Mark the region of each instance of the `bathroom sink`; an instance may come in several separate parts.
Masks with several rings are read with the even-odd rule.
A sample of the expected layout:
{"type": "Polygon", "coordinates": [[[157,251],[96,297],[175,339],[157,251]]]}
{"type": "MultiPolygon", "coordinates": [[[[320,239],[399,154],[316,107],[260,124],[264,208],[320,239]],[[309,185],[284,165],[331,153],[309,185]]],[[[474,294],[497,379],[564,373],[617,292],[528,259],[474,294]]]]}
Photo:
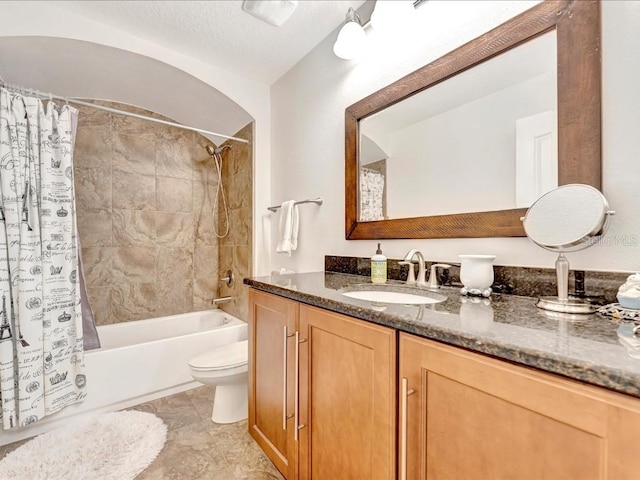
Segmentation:
{"type": "Polygon", "coordinates": [[[369,301],[381,304],[409,304],[414,305],[438,303],[446,300],[446,296],[433,291],[415,287],[398,285],[392,285],[360,284],[343,288],[337,291],[342,295],[351,298],[369,301]]]}

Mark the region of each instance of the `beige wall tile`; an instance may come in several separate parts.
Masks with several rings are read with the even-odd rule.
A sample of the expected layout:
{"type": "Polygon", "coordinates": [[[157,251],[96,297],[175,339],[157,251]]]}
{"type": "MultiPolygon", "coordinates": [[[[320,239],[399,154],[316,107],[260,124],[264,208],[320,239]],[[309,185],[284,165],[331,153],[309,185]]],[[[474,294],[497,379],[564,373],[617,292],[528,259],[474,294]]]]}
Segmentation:
{"type": "Polygon", "coordinates": [[[218,289],[217,280],[209,278],[210,279],[198,279],[194,280],[193,297],[194,311],[208,310],[216,307],[212,303],[214,298],[218,298],[218,289]]]}
{"type": "Polygon", "coordinates": [[[228,210],[229,226],[229,233],[226,237],[218,239],[219,245],[222,246],[233,246],[235,243],[235,236],[239,233],[237,232],[238,226],[238,216],[235,210],[228,210]]]}
{"type": "Polygon", "coordinates": [[[248,296],[248,293],[243,296],[243,298],[238,301],[238,310],[235,316],[243,321],[248,322],[249,320],[248,296]]]}
{"type": "Polygon", "coordinates": [[[247,246],[234,246],[233,249],[233,265],[239,279],[242,279],[250,275],[251,259],[250,248],[247,246]]]}
{"type": "Polygon", "coordinates": [[[113,284],[114,280],[112,276],[112,259],[114,252],[114,248],[110,247],[86,247],[82,246],[82,257],[86,283],[87,287],[107,286],[113,284]]]}
{"type": "Polygon", "coordinates": [[[251,227],[251,209],[247,208],[241,208],[243,209],[230,210],[229,214],[230,220],[230,234],[225,238],[220,240],[220,245],[248,245],[250,241],[251,237],[249,234],[251,227]]]}
{"type": "Polygon", "coordinates": [[[163,138],[158,144],[155,153],[156,171],[156,175],[167,177],[180,178],[188,180],[192,180],[194,176],[193,172],[194,168],[193,162],[197,161],[191,158],[191,149],[189,145],[189,139],[193,142],[195,137],[191,136],[182,135],[172,140],[167,140],[163,138]]]}
{"type": "Polygon", "coordinates": [[[222,166],[222,175],[223,179],[228,179],[232,177],[234,173],[234,162],[236,150],[236,142],[226,142],[222,145],[230,145],[232,148],[224,150],[221,154],[222,158],[221,168],[222,166]]]}
{"type": "MultiPolygon", "coordinates": [[[[217,184],[218,178],[217,170],[213,159],[210,155],[209,157],[195,162],[194,166],[193,177],[194,182],[197,182],[211,184],[217,184]]],[[[194,156],[191,158],[198,158],[200,157],[194,156]]]]}
{"type": "Polygon", "coordinates": [[[157,296],[154,284],[120,284],[114,286],[111,290],[111,307],[113,323],[117,323],[152,318],[156,316],[157,304],[157,296]]]}
{"type": "Polygon", "coordinates": [[[155,210],[155,176],[149,175],[144,175],[116,170],[114,170],[112,182],[113,192],[113,209],[120,209],[143,210],[155,210]]]}
{"type": "Polygon", "coordinates": [[[206,246],[218,246],[218,240],[214,232],[213,204],[215,193],[215,186],[208,184],[198,182],[194,182],[193,186],[195,233],[195,244],[206,246]]]}
{"type": "Polygon", "coordinates": [[[97,325],[104,325],[112,323],[113,320],[111,314],[111,287],[102,286],[104,287],[87,287],[87,293],[96,324],[97,325]]]}
{"type": "Polygon", "coordinates": [[[194,253],[194,279],[214,278],[213,279],[223,276],[218,273],[218,246],[195,246],[194,253]]]}
{"type": "MultiPolygon", "coordinates": [[[[232,295],[233,301],[225,304],[220,307],[233,315],[246,321],[248,313],[248,290],[242,283],[242,279],[250,274],[251,269],[252,221],[252,183],[253,173],[252,144],[242,144],[234,142],[227,167],[224,171],[225,176],[224,180],[228,186],[229,197],[231,208],[231,234],[226,238],[220,240],[220,267],[221,271],[231,266],[236,277],[236,282],[231,289],[221,288],[220,295],[232,295]]],[[[251,140],[253,136],[253,124],[249,124],[233,136],[251,140]]]]}
{"type": "Polygon", "coordinates": [[[155,283],[156,277],[156,270],[155,247],[117,247],[113,249],[112,270],[111,274],[115,284],[148,284],[155,283]]]}
{"type": "MultiPolygon", "coordinates": [[[[153,134],[158,139],[159,143],[164,141],[178,144],[177,143],[189,145],[194,143],[194,138],[201,135],[200,134],[171,126],[159,124],[155,124],[153,127],[153,134]]],[[[157,117],[163,120],[174,122],[174,120],[167,117],[163,117],[156,113],[157,117]]]]}
{"type": "Polygon", "coordinates": [[[195,241],[195,245],[208,246],[215,246],[219,244],[219,240],[214,233],[214,221],[212,216],[201,216],[197,220],[194,226],[195,241]]]}
{"type": "Polygon", "coordinates": [[[112,199],[111,170],[109,164],[103,168],[88,168],[76,167],[74,171],[74,178],[76,198],[76,205],[78,210],[85,209],[110,209],[112,205],[112,199]]]}
{"type": "Polygon", "coordinates": [[[117,132],[113,132],[113,166],[116,170],[147,175],[155,175],[156,140],[153,136],[145,135],[130,135],[117,132]]]}
{"type": "Polygon", "coordinates": [[[190,249],[184,248],[178,248],[158,247],[156,250],[156,283],[161,283],[170,285],[182,282],[193,277],[193,260],[194,254],[190,249]]]}
{"type": "Polygon", "coordinates": [[[247,322],[247,317],[244,309],[248,301],[248,291],[241,281],[236,281],[232,287],[222,286],[219,292],[220,296],[231,296],[233,300],[220,306],[225,311],[247,322]]]}
{"type": "Polygon", "coordinates": [[[156,252],[156,290],[158,294],[158,315],[163,316],[193,311],[193,253],[187,249],[159,247],[156,252]]]}
{"type": "MultiPolygon", "coordinates": [[[[233,246],[219,246],[219,269],[221,272],[225,272],[229,269],[234,270],[233,257],[233,246]]],[[[234,271],[234,275],[236,272],[234,271]]]]}
{"type": "Polygon", "coordinates": [[[193,311],[193,282],[190,280],[177,282],[171,285],[165,284],[156,284],[158,303],[156,313],[157,317],[179,314],[193,311]]]}
{"type": "Polygon", "coordinates": [[[153,211],[115,209],[113,212],[113,245],[118,246],[155,246],[156,240],[156,234],[155,215],[153,211]]]}
{"type": "Polygon", "coordinates": [[[112,144],[111,129],[107,127],[106,129],[103,125],[83,125],[82,128],[78,128],[76,137],[74,154],[73,158],[74,166],[88,168],[105,168],[110,165],[112,158],[112,144]]]}
{"type": "Polygon", "coordinates": [[[227,296],[232,296],[232,302],[221,304],[220,308],[229,313],[235,316],[238,311],[237,304],[243,301],[243,299],[236,299],[238,284],[242,280],[239,276],[238,270],[234,267],[234,263],[233,259],[234,255],[232,246],[221,246],[219,249],[219,271],[221,277],[226,274],[227,269],[233,271],[234,281],[233,285],[230,288],[226,283],[222,282],[219,285],[218,293],[220,297],[227,296]]]}
{"type": "Polygon", "coordinates": [[[229,208],[233,209],[246,208],[250,208],[252,203],[252,185],[247,171],[243,171],[233,177],[229,194],[229,208]]]}
{"type": "Polygon", "coordinates": [[[194,241],[194,237],[193,214],[179,213],[155,212],[156,222],[156,231],[157,245],[161,246],[178,248],[180,247],[193,249],[194,241]]]}
{"type": "MultiPolygon", "coordinates": [[[[153,137],[158,125],[145,120],[115,114],[112,117],[112,128],[114,133],[133,135],[143,135],[153,137]]],[[[145,115],[149,115],[152,113],[129,105],[120,105],[114,104],[115,108],[120,108],[135,113],[139,113],[145,115]]]]}
{"type": "Polygon", "coordinates": [[[193,213],[193,184],[191,180],[168,177],[162,177],[156,176],[156,211],[193,213]]]}
{"type": "Polygon", "coordinates": [[[216,188],[216,184],[208,184],[204,182],[197,182],[193,182],[193,209],[195,214],[206,214],[210,216],[212,213],[215,200],[216,188]]]}
{"type": "MultiPolygon", "coordinates": [[[[78,125],[83,127],[86,126],[98,126],[105,130],[111,131],[111,115],[109,112],[102,110],[98,110],[94,108],[82,106],[74,106],[79,110],[78,125]]],[[[78,135],[80,130],[78,127],[78,135]]]]}
{"type": "MultiPolygon", "coordinates": [[[[82,107],[76,149],[76,182],[78,218],[89,295],[97,322],[101,325],[213,308],[212,299],[222,296],[234,296],[233,301],[222,308],[246,320],[246,289],[241,284],[251,265],[251,209],[252,147],[229,141],[233,149],[223,152],[224,187],[227,191],[232,227],[223,247],[218,251],[221,242],[214,234],[213,206],[217,176],[213,160],[204,149],[210,141],[201,135],[136,119],[111,114],[82,107]],[[219,283],[225,269],[232,269],[237,283],[231,288],[219,283]]],[[[254,127],[250,124],[235,135],[252,139],[254,127]]],[[[106,102],[99,103],[151,115],[142,109],[106,102]]]]}
{"type": "Polygon", "coordinates": [[[103,246],[112,246],[112,217],[110,209],[83,209],[77,210],[77,223],[80,241],[82,246],[86,247],[103,246]]]}

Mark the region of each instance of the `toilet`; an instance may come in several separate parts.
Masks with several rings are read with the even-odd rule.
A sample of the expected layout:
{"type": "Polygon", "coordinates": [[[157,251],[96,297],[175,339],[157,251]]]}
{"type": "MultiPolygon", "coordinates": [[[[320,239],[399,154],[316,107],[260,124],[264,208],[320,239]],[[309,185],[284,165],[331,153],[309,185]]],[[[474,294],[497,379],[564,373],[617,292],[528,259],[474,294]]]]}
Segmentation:
{"type": "Polygon", "coordinates": [[[195,380],[204,384],[216,385],[213,402],[212,421],[216,423],[233,423],[248,418],[248,386],[247,382],[248,340],[244,340],[211,349],[192,358],[189,362],[190,373],[195,380]]]}

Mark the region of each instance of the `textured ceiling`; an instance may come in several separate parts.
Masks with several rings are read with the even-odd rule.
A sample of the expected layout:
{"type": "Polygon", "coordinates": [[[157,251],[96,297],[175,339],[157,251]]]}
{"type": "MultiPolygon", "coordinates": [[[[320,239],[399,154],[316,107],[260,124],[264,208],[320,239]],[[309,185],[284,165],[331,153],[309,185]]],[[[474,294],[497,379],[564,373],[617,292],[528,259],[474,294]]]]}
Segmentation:
{"type": "Polygon", "coordinates": [[[300,0],[294,13],[284,25],[276,27],[259,20],[243,11],[241,0],[216,0],[212,1],[64,1],[56,2],[57,6],[143,38],[181,53],[270,86],[343,22],[349,6],[357,9],[365,0],[300,0]]]}

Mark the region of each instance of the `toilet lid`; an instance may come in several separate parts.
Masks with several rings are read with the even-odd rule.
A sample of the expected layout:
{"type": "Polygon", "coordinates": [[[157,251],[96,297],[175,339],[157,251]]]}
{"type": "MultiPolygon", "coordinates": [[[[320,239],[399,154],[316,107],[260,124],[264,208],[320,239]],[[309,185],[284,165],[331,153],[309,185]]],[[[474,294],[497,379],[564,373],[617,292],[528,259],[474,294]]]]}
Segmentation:
{"type": "Polygon", "coordinates": [[[189,361],[189,365],[193,368],[199,370],[216,370],[240,366],[248,362],[248,340],[241,341],[221,346],[204,352],[196,356],[189,361]]]}

